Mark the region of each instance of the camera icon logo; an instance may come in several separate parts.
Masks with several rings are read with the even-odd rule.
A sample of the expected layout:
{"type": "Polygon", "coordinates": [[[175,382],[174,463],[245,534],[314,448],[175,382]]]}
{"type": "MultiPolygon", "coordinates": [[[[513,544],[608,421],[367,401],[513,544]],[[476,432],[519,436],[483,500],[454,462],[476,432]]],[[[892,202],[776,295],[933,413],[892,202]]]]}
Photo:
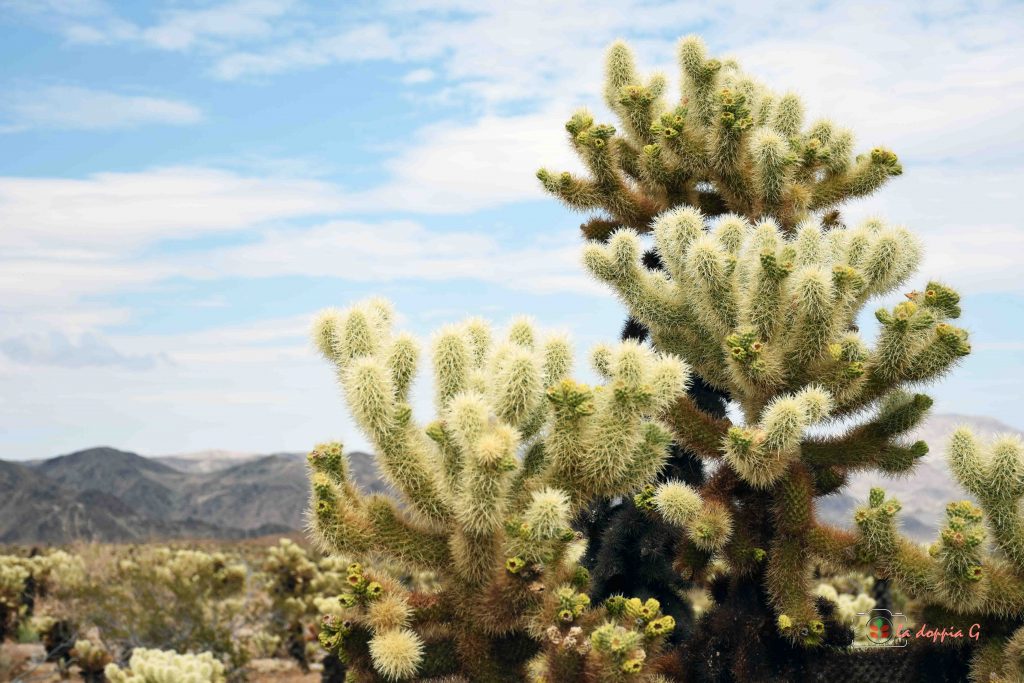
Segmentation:
{"type": "Polygon", "coordinates": [[[858,617],[864,617],[864,634],[868,642],[875,646],[894,647],[904,647],[908,645],[909,632],[906,627],[906,619],[904,613],[894,613],[887,609],[877,608],[867,612],[858,613],[858,617]]]}

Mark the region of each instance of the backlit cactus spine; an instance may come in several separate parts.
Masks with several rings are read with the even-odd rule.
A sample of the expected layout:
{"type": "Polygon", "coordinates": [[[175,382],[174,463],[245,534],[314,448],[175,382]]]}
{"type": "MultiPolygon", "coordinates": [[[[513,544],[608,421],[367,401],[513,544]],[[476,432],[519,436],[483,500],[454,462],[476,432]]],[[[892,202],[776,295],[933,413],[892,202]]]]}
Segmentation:
{"type": "Polygon", "coordinates": [[[403,499],[404,507],[387,497],[362,495],[348,477],[346,459],[339,444],[320,445],[309,456],[312,471],[311,532],[325,550],[356,558],[375,555],[405,566],[436,571],[443,585],[437,595],[404,594],[397,586],[386,592],[389,602],[410,604],[409,628],[368,628],[366,645],[374,674],[393,681],[429,672],[464,674],[472,680],[520,680],[525,662],[539,652],[560,587],[581,581],[576,561],[583,548],[569,525],[573,515],[595,497],[630,494],[651,479],[663,465],[671,432],[656,418],[685,392],[688,367],[671,355],[657,354],[634,342],[596,349],[593,362],[606,383],[592,388],[569,379],[573,356],[567,339],[557,336],[542,338],[528,321],[516,321],[503,340],[495,343],[490,327],[478,319],[443,329],[435,336],[432,355],[438,419],[425,425],[416,423],[407,402],[420,351],[411,336],[391,334],[391,307],[376,299],[343,312],[329,311],[318,319],[313,334],[322,354],[334,364],[352,416],[374,446],[383,475],[403,499]],[[449,670],[438,671],[432,653],[451,662],[449,670]]]}

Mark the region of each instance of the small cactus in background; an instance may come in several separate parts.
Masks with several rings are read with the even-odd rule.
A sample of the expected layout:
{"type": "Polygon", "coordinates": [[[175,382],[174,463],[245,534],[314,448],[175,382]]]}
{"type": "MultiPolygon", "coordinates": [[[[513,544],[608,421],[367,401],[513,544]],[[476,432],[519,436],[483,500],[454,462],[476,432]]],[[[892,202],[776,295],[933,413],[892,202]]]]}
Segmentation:
{"type": "Polygon", "coordinates": [[[105,669],[112,663],[112,658],[106,649],[101,645],[87,639],[80,639],[75,642],[70,652],[71,659],[78,666],[81,678],[88,683],[102,683],[107,680],[105,676],[105,669]]]}
{"type": "Polygon", "coordinates": [[[270,549],[261,567],[262,575],[271,601],[268,634],[282,643],[288,655],[294,658],[304,672],[310,670],[306,642],[306,633],[316,613],[315,599],[321,574],[318,567],[301,547],[288,539],[281,539],[278,544],[270,549]]]}
{"type": "Polygon", "coordinates": [[[115,664],[108,664],[105,669],[105,674],[111,683],[226,683],[224,665],[209,653],[203,653],[198,655],[178,653],[154,649],[136,648],[133,652],[127,668],[123,669],[115,664]]]}
{"type": "Polygon", "coordinates": [[[2,556],[0,560],[0,642],[14,634],[26,611],[23,600],[26,584],[32,574],[20,558],[9,556],[2,556]]]}
{"type": "Polygon", "coordinates": [[[314,337],[323,355],[335,365],[350,412],[376,449],[381,472],[403,499],[402,508],[385,496],[363,496],[348,477],[346,459],[339,444],[320,445],[310,453],[312,485],[311,530],[323,549],[356,558],[379,556],[398,565],[435,571],[441,584],[436,594],[413,593],[386,577],[351,567],[350,590],[338,597],[340,613],[326,616],[321,638],[330,647],[342,648],[355,667],[390,680],[458,673],[476,680],[520,680],[527,661],[538,655],[550,625],[564,625],[589,608],[585,596],[570,604],[562,600],[568,585],[584,589],[588,580],[575,561],[584,548],[569,525],[573,515],[598,496],[627,495],[651,479],[662,467],[671,435],[656,417],[684,393],[688,367],[672,356],[654,353],[634,342],[595,349],[592,363],[606,383],[593,388],[568,379],[573,356],[567,340],[559,336],[541,338],[529,321],[515,321],[504,340],[495,343],[490,327],[477,319],[441,330],[434,339],[432,355],[438,419],[424,425],[416,423],[407,402],[420,351],[411,336],[391,334],[391,307],[376,300],[342,312],[327,311],[315,324],[314,337]]]}

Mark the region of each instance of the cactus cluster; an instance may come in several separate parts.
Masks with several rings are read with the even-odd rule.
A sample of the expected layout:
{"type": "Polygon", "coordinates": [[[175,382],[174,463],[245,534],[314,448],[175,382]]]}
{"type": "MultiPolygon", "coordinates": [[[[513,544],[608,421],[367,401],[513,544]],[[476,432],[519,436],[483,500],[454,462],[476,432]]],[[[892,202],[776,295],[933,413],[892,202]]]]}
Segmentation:
{"type": "Polygon", "coordinates": [[[59,603],[60,615],[74,618],[80,628],[96,628],[115,658],[137,647],[169,649],[180,651],[211,651],[234,669],[241,667],[249,658],[249,643],[237,635],[240,630],[249,630],[254,619],[247,593],[252,586],[249,569],[238,557],[228,553],[158,546],[133,546],[116,553],[94,549],[105,557],[89,558],[90,570],[87,580],[64,595],[59,603]]]}
{"type": "Polygon", "coordinates": [[[896,529],[900,503],[878,488],[872,489],[866,505],[855,511],[856,531],[852,533],[820,526],[814,534],[815,551],[834,566],[866,568],[890,579],[918,603],[915,610],[921,617],[967,633],[973,628],[986,637],[972,663],[973,680],[1020,680],[1024,675],[1024,661],[1020,657],[1020,643],[1024,635],[1024,557],[1021,553],[1024,525],[1021,500],[1024,495],[1024,445],[1018,437],[1003,437],[984,447],[968,429],[960,428],[952,436],[948,453],[951,471],[962,486],[977,499],[978,504],[968,500],[949,503],[938,539],[925,549],[901,537],[896,529]]]}
{"type": "Polygon", "coordinates": [[[85,579],[85,571],[81,559],[62,550],[53,550],[43,553],[33,550],[30,556],[0,555],[0,643],[6,637],[11,636],[34,615],[36,600],[60,590],[71,591],[79,587],[85,579]]]}
{"type": "Polygon", "coordinates": [[[193,655],[155,649],[137,648],[133,652],[127,669],[123,669],[115,664],[108,664],[105,669],[105,674],[110,683],[226,683],[223,664],[208,653],[193,655]]]}
{"type": "Polygon", "coordinates": [[[797,680],[852,671],[954,681],[957,652],[916,644],[894,670],[892,656],[853,651],[852,609],[873,605],[873,598],[814,587],[815,564],[870,573],[908,595],[921,618],[983,621],[988,639],[968,646],[976,680],[1019,680],[1024,621],[1024,459],[1019,441],[1003,438],[986,451],[964,430],[953,436],[952,469],[977,502],[952,503],[939,541],[924,552],[895,531],[898,503],[875,489],[849,532],[819,522],[815,501],[840,490],[854,471],[909,474],[929,447],[907,439],[933,404],[917,387],[945,375],[970,349],[956,290],[939,281],[924,282],[895,305],[878,308],[875,340],[864,339],[857,321],[868,302],[901,291],[921,260],[922,247],[911,231],[873,218],[848,227],[838,209],[845,201],[871,193],[902,170],[894,154],[882,147],[854,157],[852,133],[825,119],[805,126],[799,97],[775,94],[741,71],[734,61],[708,58],[702,43],[693,37],[681,40],[682,97],[675,106],[666,100],[664,76],[639,77],[627,46],[617,42],[608,53],[605,99],[620,129],[577,111],[565,128],[590,177],[540,170],[543,187],[575,209],[597,213],[584,225],[586,269],[616,292],[632,316],[620,345],[595,348],[591,361],[605,384],[591,389],[568,379],[571,354],[564,338],[541,339],[528,323],[517,321],[500,344],[477,319],[440,331],[432,346],[437,420],[419,425],[407,403],[419,351],[411,337],[391,334],[391,309],[379,300],[319,317],[313,332],[321,353],[334,364],[351,413],[373,446],[385,477],[403,502],[361,494],[348,478],[340,444],[322,445],[312,455],[311,531],[325,550],[437,571],[441,587],[428,595],[358,570],[321,636],[348,655],[358,680],[423,680],[456,674],[472,680],[797,680]],[[665,568],[681,580],[708,589],[712,604],[685,634],[652,595],[660,589],[679,600],[679,586],[665,568]],[[644,586],[644,595],[613,595],[613,582],[644,586]]]}
{"type": "Polygon", "coordinates": [[[270,549],[261,567],[261,574],[270,598],[269,623],[265,633],[300,665],[303,671],[309,670],[306,634],[316,613],[315,599],[325,588],[322,575],[317,565],[300,546],[288,539],[281,539],[278,544],[270,549]]]}

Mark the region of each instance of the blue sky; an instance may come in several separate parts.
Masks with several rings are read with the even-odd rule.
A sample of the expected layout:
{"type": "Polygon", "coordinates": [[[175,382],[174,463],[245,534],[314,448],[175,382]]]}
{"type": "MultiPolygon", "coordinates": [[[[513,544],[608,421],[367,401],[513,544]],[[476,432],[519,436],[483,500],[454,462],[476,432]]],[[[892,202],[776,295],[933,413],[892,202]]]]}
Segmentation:
{"type": "Polygon", "coordinates": [[[572,334],[580,350],[615,337],[624,313],[611,295],[589,279],[578,264],[580,219],[540,193],[533,175],[536,167],[574,168],[561,124],[580,105],[608,118],[600,102],[602,50],[615,37],[633,41],[642,66],[675,75],[673,43],[686,33],[701,33],[714,53],[734,55],[773,87],[801,92],[813,116],[829,116],[855,129],[860,149],[886,144],[899,152],[906,173],[878,195],[848,208],[850,218],[878,214],[916,230],[928,248],[920,280],[936,275],[960,289],[976,352],[932,391],[940,411],[990,415],[1023,429],[1024,286],[1019,275],[1024,243],[1019,207],[1024,147],[1024,5],[1011,2],[802,3],[708,2],[304,2],[297,0],[106,2],[99,0],[0,0],[0,458],[39,458],[103,443],[154,455],[210,448],[250,451],[299,450],[331,437],[360,448],[330,374],[305,339],[314,312],[380,293],[395,301],[403,326],[419,334],[468,315],[484,315],[502,324],[521,312],[572,334]]]}

